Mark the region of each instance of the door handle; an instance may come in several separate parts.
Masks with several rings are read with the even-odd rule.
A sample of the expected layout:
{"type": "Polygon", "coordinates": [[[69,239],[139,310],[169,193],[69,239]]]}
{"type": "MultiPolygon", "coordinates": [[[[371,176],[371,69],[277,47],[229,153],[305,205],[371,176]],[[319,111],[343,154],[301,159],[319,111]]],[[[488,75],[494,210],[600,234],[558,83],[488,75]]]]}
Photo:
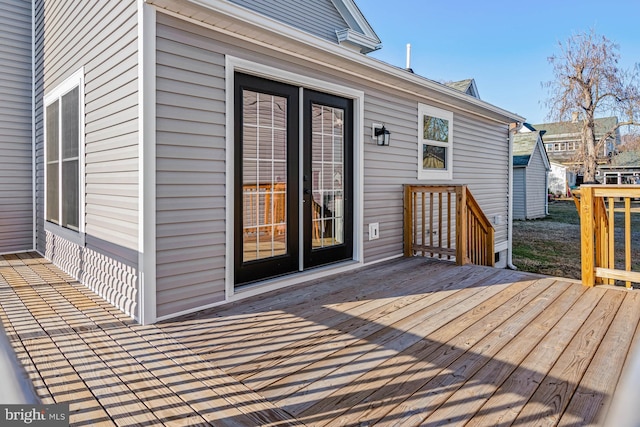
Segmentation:
{"type": "Polygon", "coordinates": [[[311,190],[307,188],[304,188],[303,192],[306,196],[307,195],[311,194],[311,190]]]}

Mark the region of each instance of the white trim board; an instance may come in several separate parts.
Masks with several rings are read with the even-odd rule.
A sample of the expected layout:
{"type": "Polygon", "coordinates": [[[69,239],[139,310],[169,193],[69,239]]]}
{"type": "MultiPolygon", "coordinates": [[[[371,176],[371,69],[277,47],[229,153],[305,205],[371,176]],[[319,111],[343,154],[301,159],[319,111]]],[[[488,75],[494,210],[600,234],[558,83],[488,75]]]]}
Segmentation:
{"type": "MultiPolygon", "coordinates": [[[[348,263],[358,266],[363,265],[363,254],[364,236],[362,229],[364,218],[364,201],[363,196],[364,170],[363,166],[364,146],[364,92],[359,90],[272,67],[259,63],[227,55],[225,64],[226,80],[226,227],[225,294],[225,301],[232,301],[287,286],[299,283],[302,277],[307,281],[309,271],[282,278],[268,280],[261,284],[251,286],[251,291],[237,291],[234,286],[234,262],[233,258],[234,230],[234,152],[234,74],[238,71],[273,80],[352,99],[354,103],[354,196],[354,230],[353,261],[348,263]]],[[[343,271],[339,268],[324,268],[313,270],[321,277],[343,271]]]]}
{"type": "Polygon", "coordinates": [[[149,324],[157,321],[156,280],[156,147],[156,10],[142,0],[138,0],[138,80],[139,102],[138,107],[139,125],[138,136],[139,174],[138,197],[139,203],[138,216],[138,321],[143,324],[149,324]]]}

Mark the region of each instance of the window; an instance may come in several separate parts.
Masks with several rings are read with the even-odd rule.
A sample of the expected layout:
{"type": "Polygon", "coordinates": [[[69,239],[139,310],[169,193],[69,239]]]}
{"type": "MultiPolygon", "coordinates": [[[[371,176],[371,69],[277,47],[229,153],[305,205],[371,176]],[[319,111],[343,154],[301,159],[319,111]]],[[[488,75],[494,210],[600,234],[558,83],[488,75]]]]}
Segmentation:
{"type": "Polygon", "coordinates": [[[418,119],[419,139],[418,146],[419,150],[418,161],[418,179],[445,179],[450,180],[453,176],[453,142],[452,135],[453,113],[434,107],[423,104],[418,104],[418,119]]]}
{"type": "Polygon", "coordinates": [[[45,218],[47,222],[55,226],[77,232],[81,231],[82,196],[81,192],[82,184],[83,130],[83,73],[81,69],[46,96],[44,101],[45,106],[45,218]]]}

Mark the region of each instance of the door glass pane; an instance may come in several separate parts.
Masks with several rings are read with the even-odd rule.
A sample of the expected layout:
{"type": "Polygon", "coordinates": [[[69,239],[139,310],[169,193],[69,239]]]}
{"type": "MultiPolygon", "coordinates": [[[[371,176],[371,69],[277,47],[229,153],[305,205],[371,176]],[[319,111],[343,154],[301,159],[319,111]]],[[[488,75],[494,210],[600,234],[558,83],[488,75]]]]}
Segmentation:
{"type": "Polygon", "coordinates": [[[344,154],[343,150],[344,132],[344,113],[342,109],[315,104],[312,105],[312,142],[311,140],[313,197],[312,206],[312,248],[316,249],[338,245],[344,243],[343,182],[344,168],[344,154]]]}
{"type": "Polygon", "coordinates": [[[286,202],[287,177],[286,152],[286,98],[247,90],[243,90],[243,138],[242,180],[243,190],[243,260],[248,261],[269,258],[286,254],[287,233],[286,202]]]}

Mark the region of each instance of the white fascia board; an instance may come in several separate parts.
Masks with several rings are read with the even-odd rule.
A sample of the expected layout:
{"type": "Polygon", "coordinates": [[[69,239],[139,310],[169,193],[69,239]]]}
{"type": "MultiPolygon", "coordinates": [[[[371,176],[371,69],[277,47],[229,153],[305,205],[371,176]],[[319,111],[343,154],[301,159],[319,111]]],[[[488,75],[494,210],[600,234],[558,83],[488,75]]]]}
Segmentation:
{"type": "Polygon", "coordinates": [[[377,41],[378,49],[380,46],[380,40],[379,38],[353,0],[332,0],[333,4],[348,24],[357,26],[359,30],[361,30],[363,35],[373,40],[377,41]]]}
{"type": "Polygon", "coordinates": [[[551,165],[543,143],[540,137],[538,135],[538,138],[536,142],[536,146],[538,146],[542,159],[543,157],[543,162],[547,171],[551,169],[551,165]]]}
{"type": "MultiPolygon", "coordinates": [[[[433,101],[455,109],[461,110],[493,120],[506,123],[513,122],[526,122],[525,118],[449,87],[382,61],[350,50],[279,22],[263,15],[225,1],[217,0],[185,0],[190,3],[207,9],[216,14],[220,14],[243,23],[260,28],[277,36],[300,42],[313,49],[317,49],[333,56],[340,60],[349,62],[348,66],[337,66],[335,60],[333,64],[320,61],[316,61],[320,64],[397,91],[401,91],[433,101]],[[388,83],[372,76],[378,73],[383,73],[391,77],[402,80],[413,85],[439,93],[449,98],[462,101],[477,109],[483,110],[489,114],[450,103],[442,99],[431,98],[413,89],[400,89],[397,84],[388,83]],[[366,73],[353,69],[354,64],[359,66],[368,68],[376,73],[366,73]],[[498,119],[490,115],[502,117],[498,119]]],[[[280,49],[272,44],[260,43],[238,33],[211,25],[207,27],[216,31],[263,44],[269,49],[280,50],[284,53],[300,57],[310,62],[315,61],[308,53],[304,55],[284,49],[280,49]]],[[[174,16],[199,24],[204,22],[186,16],[168,12],[174,16]]],[[[148,3],[154,3],[154,0],[147,0],[148,3]]]]}
{"type": "Polygon", "coordinates": [[[359,47],[362,53],[366,53],[370,52],[379,48],[379,42],[376,40],[366,36],[351,29],[345,28],[346,29],[336,30],[336,34],[337,38],[340,43],[344,42],[348,42],[353,44],[359,47]]]}

